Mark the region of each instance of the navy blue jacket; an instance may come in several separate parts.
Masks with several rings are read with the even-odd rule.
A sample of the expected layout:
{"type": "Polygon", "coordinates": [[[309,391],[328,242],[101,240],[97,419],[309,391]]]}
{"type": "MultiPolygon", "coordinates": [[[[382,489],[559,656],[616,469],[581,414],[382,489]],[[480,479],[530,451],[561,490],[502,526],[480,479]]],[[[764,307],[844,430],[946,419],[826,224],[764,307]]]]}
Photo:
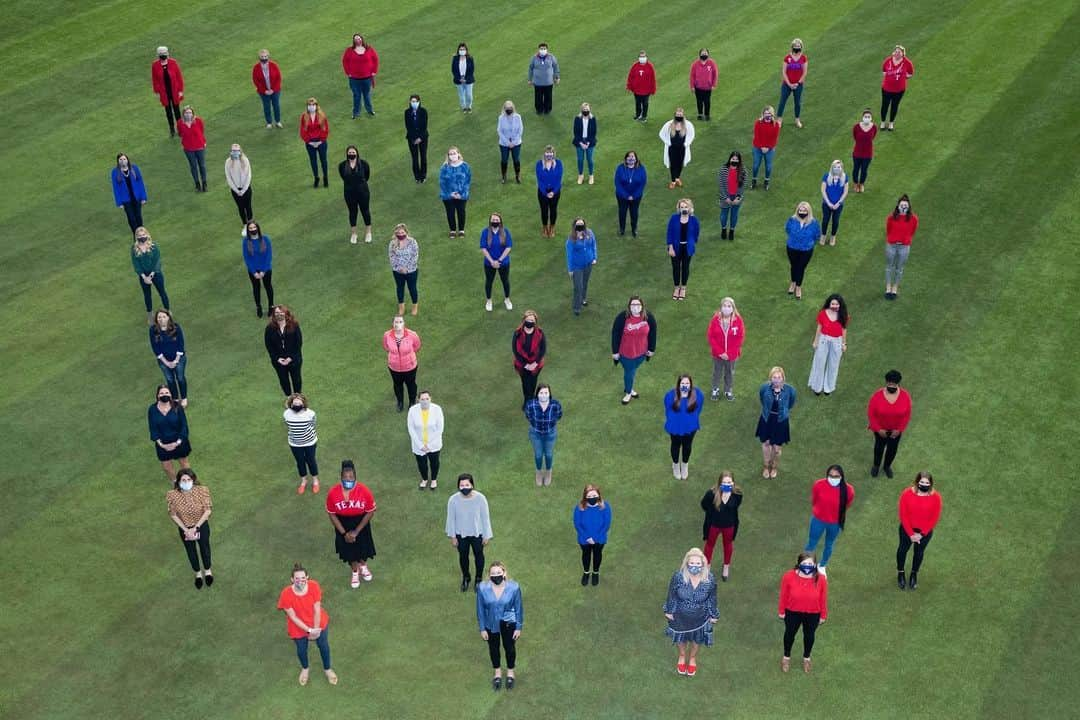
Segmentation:
{"type": "Polygon", "coordinates": [[[459,56],[455,54],[452,58],[451,63],[451,69],[454,85],[467,84],[472,84],[475,82],[474,77],[474,60],[472,56],[466,55],[466,71],[463,78],[459,71],[459,56]]]}
{"type": "Polygon", "coordinates": [[[645,167],[640,162],[633,168],[628,168],[625,163],[620,163],[615,169],[614,181],[617,198],[624,199],[632,197],[636,200],[640,200],[643,194],[647,179],[645,167]]]}
{"type": "Polygon", "coordinates": [[[595,148],[597,143],[596,139],[597,127],[597,123],[595,118],[590,116],[588,135],[584,138],[582,134],[583,124],[581,115],[575,117],[573,125],[573,145],[577,148],[583,142],[589,143],[589,148],[595,148]]]}

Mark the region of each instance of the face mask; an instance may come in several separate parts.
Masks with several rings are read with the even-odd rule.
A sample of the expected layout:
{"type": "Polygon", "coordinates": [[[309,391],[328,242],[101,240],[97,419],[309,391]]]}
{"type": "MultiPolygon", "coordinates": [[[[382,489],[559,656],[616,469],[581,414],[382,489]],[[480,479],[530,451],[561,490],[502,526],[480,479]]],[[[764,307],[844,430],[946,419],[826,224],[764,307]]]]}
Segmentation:
{"type": "Polygon", "coordinates": [[[168,55],[166,54],[159,54],[158,56],[160,60],[164,60],[163,61],[168,59],[168,55]]]}
{"type": "Polygon", "coordinates": [[[189,479],[184,480],[180,480],[178,484],[181,491],[186,492],[190,491],[193,487],[193,481],[189,479]]]}
{"type": "Polygon", "coordinates": [[[306,581],[293,581],[293,589],[299,592],[303,591],[306,587],[306,581]]]}
{"type": "Polygon", "coordinates": [[[887,393],[892,394],[894,394],[898,392],[899,388],[897,387],[886,387],[885,389],[887,393]]]}
{"type": "Polygon", "coordinates": [[[740,161],[736,158],[732,158],[730,159],[729,160],[729,165],[732,166],[738,166],[740,161]]]}
{"type": "Polygon", "coordinates": [[[838,487],[841,481],[840,477],[827,476],[827,480],[830,485],[834,487],[838,487]]]}
{"type": "Polygon", "coordinates": [[[262,63],[267,63],[269,62],[269,58],[267,57],[265,58],[259,58],[259,61],[262,63]]]}
{"type": "Polygon", "coordinates": [[[686,216],[690,214],[690,210],[687,208],[680,208],[680,211],[679,211],[681,215],[686,216]]]}
{"type": "Polygon", "coordinates": [[[554,159],[554,154],[545,154],[544,157],[545,160],[550,161],[554,159]]]}
{"type": "Polygon", "coordinates": [[[158,401],[164,403],[168,403],[171,399],[171,395],[162,395],[158,396],[158,401]]]}
{"type": "Polygon", "coordinates": [[[733,308],[729,306],[725,306],[721,308],[721,314],[726,317],[727,316],[731,316],[733,313],[733,308]]]}
{"type": "Polygon", "coordinates": [[[548,54],[548,50],[546,49],[539,49],[538,53],[540,57],[544,57],[548,54]]]}
{"type": "Polygon", "coordinates": [[[805,211],[800,211],[796,213],[798,214],[797,215],[800,219],[804,219],[808,217],[809,213],[805,211]]]}
{"type": "Polygon", "coordinates": [[[832,168],[831,166],[831,174],[834,175],[839,176],[842,172],[842,168],[837,166],[833,166],[832,168]]]}
{"type": "Polygon", "coordinates": [[[508,115],[512,115],[514,111],[513,108],[504,108],[504,112],[508,115]]]}
{"type": "Polygon", "coordinates": [[[464,488],[459,488],[459,491],[462,495],[467,496],[472,492],[473,488],[469,487],[462,487],[464,488]]]}
{"type": "Polygon", "coordinates": [[[906,203],[900,203],[899,208],[900,212],[905,213],[909,212],[908,211],[910,206],[906,203]]]}
{"type": "Polygon", "coordinates": [[[928,484],[918,484],[917,488],[919,492],[929,493],[933,487],[928,484]]]}
{"type": "Polygon", "coordinates": [[[194,117],[191,113],[186,113],[183,115],[183,119],[187,122],[191,123],[194,117]]]}
{"type": "Polygon", "coordinates": [[[129,164],[127,160],[120,160],[118,165],[122,168],[127,168],[129,164]]]}
{"type": "Polygon", "coordinates": [[[504,580],[506,576],[500,575],[490,575],[490,580],[494,585],[500,585],[504,580]]]}
{"type": "Polygon", "coordinates": [[[501,227],[501,222],[497,221],[492,221],[491,223],[490,221],[490,226],[493,230],[497,232],[501,227]]]}
{"type": "Polygon", "coordinates": [[[863,116],[862,119],[862,123],[868,125],[872,124],[873,122],[873,117],[871,116],[863,116]]]}
{"type": "Polygon", "coordinates": [[[802,51],[802,47],[792,46],[792,52],[796,54],[800,53],[802,51]]]}
{"type": "Polygon", "coordinates": [[[296,412],[300,412],[304,410],[304,405],[300,403],[299,403],[292,405],[292,410],[296,412]]]}
{"type": "Polygon", "coordinates": [[[783,378],[771,378],[771,383],[774,388],[779,388],[783,386],[784,382],[783,378]]]}
{"type": "Polygon", "coordinates": [[[575,226],[575,230],[580,233],[585,231],[586,228],[584,224],[579,224],[575,226]]]}
{"type": "Polygon", "coordinates": [[[537,395],[537,397],[540,402],[548,402],[550,399],[550,394],[546,391],[537,395]]]}
{"type": "Polygon", "coordinates": [[[691,574],[696,576],[700,574],[703,570],[703,566],[688,566],[687,570],[691,574]]]}
{"type": "Polygon", "coordinates": [[[591,496],[586,498],[587,504],[591,506],[596,506],[599,502],[600,498],[591,496]]]}
{"type": "Polygon", "coordinates": [[[308,104],[307,106],[307,110],[309,113],[313,113],[317,110],[317,106],[313,104],[308,104]]]}
{"type": "Polygon", "coordinates": [[[647,57],[645,56],[639,56],[638,60],[639,64],[645,64],[647,61],[647,57]]]}
{"type": "Polygon", "coordinates": [[[527,320],[528,321],[524,321],[523,326],[530,329],[534,328],[536,325],[535,321],[527,320]]]}
{"type": "Polygon", "coordinates": [[[239,159],[241,152],[239,151],[230,151],[230,157],[233,159],[239,159]]]}
{"type": "Polygon", "coordinates": [[[772,115],[764,115],[762,119],[763,119],[764,122],[772,122],[773,118],[772,115]]]}
{"type": "Polygon", "coordinates": [[[352,161],[356,160],[358,156],[355,154],[350,153],[347,156],[350,161],[352,161]]]}
{"type": "Polygon", "coordinates": [[[590,111],[588,110],[582,110],[581,112],[582,116],[587,117],[590,115],[590,111]]]}
{"type": "Polygon", "coordinates": [[[728,493],[732,492],[733,488],[733,484],[721,484],[720,488],[722,493],[728,493]]]}
{"type": "Polygon", "coordinates": [[[690,390],[690,386],[685,384],[681,385],[680,386],[680,392],[684,394],[688,394],[690,390]]]}
{"type": "Polygon", "coordinates": [[[357,482],[355,479],[347,480],[343,480],[341,481],[344,489],[349,490],[353,489],[357,482]]]}
{"type": "Polygon", "coordinates": [[[416,110],[419,106],[420,105],[419,101],[410,101],[410,108],[414,110],[416,110]]]}
{"type": "Polygon", "coordinates": [[[630,311],[632,315],[640,315],[642,311],[642,306],[636,303],[630,305],[630,311]]]}
{"type": "Polygon", "coordinates": [[[429,400],[421,400],[419,403],[421,409],[426,410],[430,409],[431,405],[431,401],[429,400]]]}
{"type": "Polygon", "coordinates": [[[684,120],[684,116],[680,115],[675,115],[673,119],[677,122],[681,122],[684,120]]]}
{"type": "Polygon", "coordinates": [[[458,55],[464,58],[467,54],[467,50],[463,49],[459,49],[458,51],[458,55]]]}
{"type": "Polygon", "coordinates": [[[700,54],[700,60],[704,62],[705,61],[708,59],[708,55],[706,54],[700,54]]]}
{"type": "Polygon", "coordinates": [[[450,154],[452,155],[448,155],[448,158],[449,162],[454,163],[458,162],[460,159],[460,155],[456,154],[450,154]]]}
{"type": "Polygon", "coordinates": [[[636,158],[632,157],[631,158],[627,158],[625,162],[627,166],[632,167],[636,165],[636,158]]]}
{"type": "Polygon", "coordinates": [[[799,565],[799,571],[805,574],[809,575],[813,574],[814,570],[815,570],[815,566],[811,564],[807,564],[803,565],[799,565]]]}

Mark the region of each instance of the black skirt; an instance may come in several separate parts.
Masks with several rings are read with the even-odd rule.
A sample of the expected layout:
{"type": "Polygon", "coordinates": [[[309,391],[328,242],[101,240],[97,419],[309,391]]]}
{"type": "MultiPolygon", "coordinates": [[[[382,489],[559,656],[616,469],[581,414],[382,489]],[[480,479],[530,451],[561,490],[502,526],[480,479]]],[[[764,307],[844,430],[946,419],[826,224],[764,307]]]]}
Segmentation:
{"type": "Polygon", "coordinates": [[[165,450],[155,442],[154,444],[159,461],[163,462],[167,461],[187,458],[192,450],[188,439],[183,439],[177,447],[169,452],[165,450]]]}
{"type": "MultiPolygon", "coordinates": [[[[353,543],[346,542],[344,535],[335,531],[335,549],[340,559],[345,563],[358,562],[365,562],[377,554],[374,546],[370,521],[357,535],[353,543]]],[[[338,519],[348,533],[357,527],[366,514],[352,516],[338,515],[338,519]]]]}
{"type": "Polygon", "coordinates": [[[787,419],[780,421],[778,416],[770,413],[768,421],[759,417],[756,433],[757,439],[763,443],[768,442],[772,445],[777,446],[784,445],[790,441],[789,421],[787,419]]]}

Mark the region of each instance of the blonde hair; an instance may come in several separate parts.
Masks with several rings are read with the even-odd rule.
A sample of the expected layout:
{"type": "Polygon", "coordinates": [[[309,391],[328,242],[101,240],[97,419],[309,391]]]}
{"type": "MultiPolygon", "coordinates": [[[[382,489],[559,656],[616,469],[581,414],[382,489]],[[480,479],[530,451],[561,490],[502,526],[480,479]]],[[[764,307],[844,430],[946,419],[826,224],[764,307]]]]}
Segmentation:
{"type": "Polygon", "coordinates": [[[771,381],[772,376],[777,373],[780,374],[783,381],[786,382],[786,374],[782,366],[775,366],[770,369],[768,376],[768,381],[771,381]]]}
{"type": "Polygon", "coordinates": [[[396,239],[396,231],[400,228],[405,230],[407,237],[409,233],[406,223],[397,223],[393,228],[392,232],[394,236],[394,239],[396,239]]]}
{"type": "Polygon", "coordinates": [[[720,310],[724,303],[728,302],[732,305],[733,309],[732,317],[735,318],[736,317],[741,318],[741,315],[738,310],[735,302],[733,298],[729,296],[724,296],[721,301],[720,306],[717,311],[717,314],[720,314],[720,310]]]}
{"type": "Polygon", "coordinates": [[[715,508],[718,509],[722,506],[722,496],[721,483],[724,477],[731,478],[733,487],[732,494],[742,494],[741,488],[735,483],[732,471],[728,470],[722,470],[719,475],[712,489],[713,495],[713,503],[715,508]]]}
{"type": "Polygon", "coordinates": [[[447,150],[445,164],[450,164],[449,155],[451,151],[457,152],[461,161],[464,162],[464,157],[459,148],[454,145],[450,145],[447,150]]]}
{"type": "Polygon", "coordinates": [[[545,154],[550,151],[553,154],[555,154],[555,147],[549,144],[545,146],[543,151],[545,154]]]}
{"type": "Polygon", "coordinates": [[[776,115],[775,110],[772,105],[766,105],[763,109],[759,119],[763,119],[765,114],[769,113],[773,115],[775,120],[776,115]]]}
{"type": "MultiPolygon", "coordinates": [[[[804,200],[798,203],[795,210],[795,214],[797,215],[800,209],[804,206],[806,207],[808,214],[804,221],[808,221],[814,218],[813,213],[813,209],[810,203],[804,200]]],[[[805,219],[800,218],[800,222],[805,219]]]]}
{"type": "Polygon", "coordinates": [[[509,106],[512,112],[516,112],[516,108],[513,101],[509,100],[504,101],[503,108],[504,110],[509,106]]]}
{"type": "Polygon", "coordinates": [[[791,41],[791,45],[797,45],[801,48],[803,48],[804,44],[801,38],[796,37],[791,41]]]}
{"type": "Polygon", "coordinates": [[[898,44],[894,46],[894,51],[898,49],[900,50],[903,57],[906,57],[906,48],[902,45],[898,44]]]}
{"type": "Polygon", "coordinates": [[[488,569],[488,573],[490,577],[490,570],[493,568],[498,567],[503,570],[504,577],[509,581],[510,577],[505,565],[500,561],[496,561],[489,564],[488,569]]]}
{"type": "Polygon", "coordinates": [[[688,562],[693,557],[700,557],[704,567],[706,578],[711,572],[710,565],[703,551],[697,547],[692,547],[685,554],[680,568],[683,578],[686,582],[690,582],[691,576],[688,570],[688,562]]]}
{"type": "Polygon", "coordinates": [[[133,251],[135,255],[141,255],[151,251],[156,246],[147,228],[140,226],[135,229],[135,239],[133,242],[133,251]],[[140,229],[146,233],[147,241],[144,246],[141,246],[137,239],[140,229]]]}
{"type": "Polygon", "coordinates": [[[686,203],[689,207],[691,214],[695,213],[694,212],[694,204],[690,198],[680,198],[676,204],[676,210],[678,210],[682,204],[686,203]]]}
{"type": "Polygon", "coordinates": [[[590,118],[591,116],[591,107],[590,103],[586,102],[582,102],[579,108],[579,113],[585,109],[586,108],[588,108],[590,112],[590,118]]]}
{"type": "Polygon", "coordinates": [[[181,118],[184,113],[190,110],[192,114],[193,118],[197,115],[192,105],[188,104],[181,108],[181,118]]]}

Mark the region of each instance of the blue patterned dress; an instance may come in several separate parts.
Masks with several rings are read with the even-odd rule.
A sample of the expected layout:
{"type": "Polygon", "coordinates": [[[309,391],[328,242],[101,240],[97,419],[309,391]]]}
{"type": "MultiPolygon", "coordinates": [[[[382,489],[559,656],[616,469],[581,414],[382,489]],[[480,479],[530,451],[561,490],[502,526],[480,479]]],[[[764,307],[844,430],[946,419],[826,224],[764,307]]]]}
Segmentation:
{"type": "Polygon", "coordinates": [[[664,613],[673,615],[674,619],[669,621],[665,632],[676,643],[692,642],[708,646],[712,645],[712,624],[708,619],[720,617],[717,602],[717,584],[715,578],[711,572],[701,580],[696,588],[689,582],[685,580],[681,569],[675,572],[670,582],[667,600],[663,607],[664,613]]]}

